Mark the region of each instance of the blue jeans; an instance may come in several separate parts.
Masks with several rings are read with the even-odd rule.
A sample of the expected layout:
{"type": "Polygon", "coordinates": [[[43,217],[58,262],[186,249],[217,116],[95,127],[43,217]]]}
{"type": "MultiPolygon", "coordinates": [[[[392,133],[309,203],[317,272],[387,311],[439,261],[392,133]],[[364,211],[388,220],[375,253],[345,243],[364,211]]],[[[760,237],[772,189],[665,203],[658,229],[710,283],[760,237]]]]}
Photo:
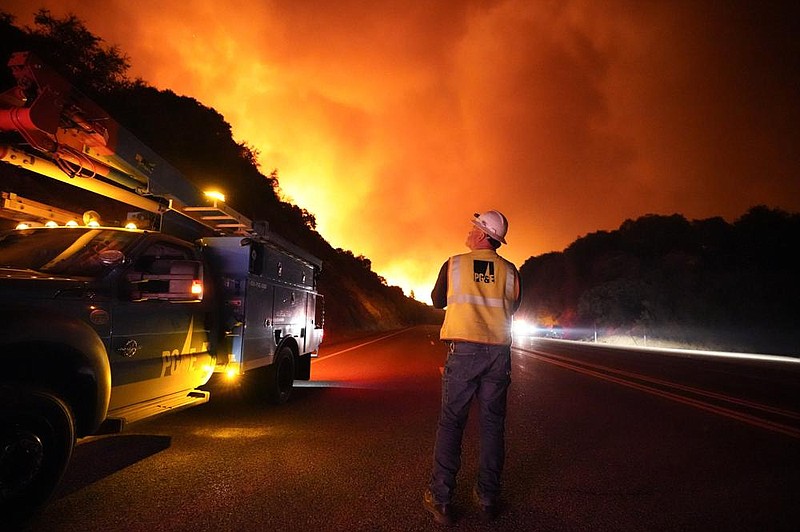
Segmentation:
{"type": "Polygon", "coordinates": [[[480,447],[479,470],[476,488],[482,504],[493,504],[499,496],[501,488],[501,475],[505,458],[504,436],[507,392],[511,379],[510,346],[493,345],[465,342],[452,342],[444,370],[442,381],[442,402],[434,450],[434,462],[429,487],[437,504],[450,504],[456,485],[456,477],[461,465],[461,443],[473,397],[477,397],[480,416],[480,447]]]}

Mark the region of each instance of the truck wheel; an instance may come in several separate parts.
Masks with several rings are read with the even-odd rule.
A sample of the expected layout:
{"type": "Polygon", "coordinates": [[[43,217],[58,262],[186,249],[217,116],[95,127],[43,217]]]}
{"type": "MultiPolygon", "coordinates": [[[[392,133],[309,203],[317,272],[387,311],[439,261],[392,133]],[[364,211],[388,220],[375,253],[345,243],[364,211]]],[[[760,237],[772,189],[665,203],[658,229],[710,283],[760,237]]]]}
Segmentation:
{"type": "Polygon", "coordinates": [[[74,419],[69,408],[61,399],[46,391],[0,386],[0,515],[7,516],[12,523],[20,523],[28,518],[49,499],[65,470],[75,443],[74,419]]]}
{"type": "Polygon", "coordinates": [[[266,379],[267,389],[269,399],[272,404],[281,405],[287,402],[292,393],[294,377],[294,358],[292,350],[288,347],[284,346],[276,354],[275,359],[272,365],[268,367],[266,379]]]}

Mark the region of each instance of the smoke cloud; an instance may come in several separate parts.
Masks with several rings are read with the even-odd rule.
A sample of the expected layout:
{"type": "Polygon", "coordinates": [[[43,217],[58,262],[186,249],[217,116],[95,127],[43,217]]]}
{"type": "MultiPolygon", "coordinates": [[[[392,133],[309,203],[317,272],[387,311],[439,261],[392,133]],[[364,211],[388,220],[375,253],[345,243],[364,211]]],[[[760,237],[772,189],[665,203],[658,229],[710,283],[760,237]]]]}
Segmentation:
{"type": "Polygon", "coordinates": [[[26,25],[40,6],[58,16],[74,12],[92,32],[131,56],[131,73],[158,87],[193,97],[219,111],[233,127],[235,138],[257,148],[265,172],[277,167],[283,194],[316,216],[320,233],[332,244],[371,258],[374,271],[426,301],[439,267],[449,254],[461,253],[472,213],[493,208],[503,211],[510,221],[509,245],[500,251],[519,265],[530,256],[563,249],[581,235],[618,227],[624,220],[648,214],[681,214],[692,220],[720,215],[731,221],[756,204],[800,212],[800,99],[800,18],[794,3],[686,1],[656,2],[575,0],[560,2],[506,0],[373,2],[245,1],[233,7],[211,0],[42,0],[35,2],[10,0],[4,8],[26,25]]]}

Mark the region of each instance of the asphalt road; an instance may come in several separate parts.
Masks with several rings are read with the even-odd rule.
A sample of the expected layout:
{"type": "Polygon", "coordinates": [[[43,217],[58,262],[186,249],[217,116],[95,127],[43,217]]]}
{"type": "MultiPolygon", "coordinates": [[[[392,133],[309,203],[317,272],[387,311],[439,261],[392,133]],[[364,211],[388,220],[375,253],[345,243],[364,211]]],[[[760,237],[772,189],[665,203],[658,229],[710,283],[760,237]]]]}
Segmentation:
{"type": "MultiPolygon", "coordinates": [[[[295,389],[291,403],[278,408],[245,402],[234,391],[217,395],[206,405],[132,425],[125,434],[86,439],[79,444],[57,495],[28,528],[33,531],[226,531],[277,530],[413,531],[437,529],[420,503],[429,472],[445,351],[434,328],[419,328],[326,346],[312,366],[312,381],[295,389]]],[[[800,529],[800,380],[794,367],[766,367],[677,356],[666,357],[596,351],[587,354],[574,351],[564,342],[542,342],[515,351],[507,426],[508,457],[505,478],[505,511],[492,526],[479,523],[469,495],[476,472],[477,449],[475,416],[467,431],[456,505],[461,514],[454,530],[778,531],[800,529]]]]}

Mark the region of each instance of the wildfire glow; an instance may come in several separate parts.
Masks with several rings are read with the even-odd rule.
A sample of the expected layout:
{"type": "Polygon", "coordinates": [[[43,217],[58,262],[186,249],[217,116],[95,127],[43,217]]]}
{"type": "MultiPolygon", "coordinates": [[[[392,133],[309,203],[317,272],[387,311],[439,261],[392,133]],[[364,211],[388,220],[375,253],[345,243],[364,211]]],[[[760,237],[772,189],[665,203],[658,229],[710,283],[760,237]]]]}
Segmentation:
{"type": "Polygon", "coordinates": [[[733,220],[758,203],[800,212],[800,182],[797,178],[797,159],[800,74],[788,58],[800,56],[800,40],[795,38],[789,1],[755,12],[746,4],[568,0],[560,3],[501,0],[494,2],[406,2],[403,10],[389,2],[245,2],[223,13],[212,0],[161,0],[156,10],[123,0],[6,0],[3,7],[28,26],[40,6],[59,16],[72,12],[109,45],[118,45],[130,58],[131,76],[193,98],[220,112],[231,125],[235,139],[256,147],[263,170],[278,169],[281,191],[316,217],[319,231],[331,244],[368,257],[377,273],[425,302],[445,257],[461,252],[470,214],[496,207],[510,219],[509,244],[501,252],[519,266],[532,255],[561,250],[588,232],[616,229],[624,220],[650,214],[681,214],[692,220],[720,216],[733,220]]]}

